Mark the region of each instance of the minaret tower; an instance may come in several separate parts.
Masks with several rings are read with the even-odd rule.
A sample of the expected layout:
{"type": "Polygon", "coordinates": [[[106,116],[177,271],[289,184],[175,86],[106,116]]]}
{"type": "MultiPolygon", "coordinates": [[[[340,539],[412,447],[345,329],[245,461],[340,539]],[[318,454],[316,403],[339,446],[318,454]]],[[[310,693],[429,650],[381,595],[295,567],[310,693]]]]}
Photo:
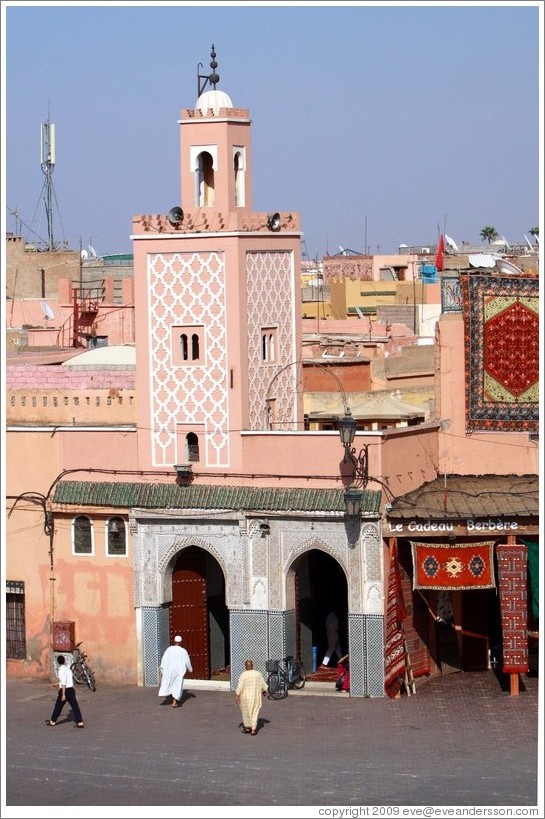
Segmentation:
{"type": "MultiPolygon", "coordinates": [[[[210,75],[197,74],[197,101],[194,109],[183,109],[180,117],[181,204],[170,209],[167,215],[144,215],[133,218],[138,396],[149,396],[149,401],[139,399],[139,451],[142,468],[190,464],[195,472],[243,473],[244,469],[244,439],[240,432],[270,429],[293,430],[302,428],[302,406],[298,392],[299,376],[295,362],[300,359],[300,227],[297,213],[260,213],[251,211],[251,122],[248,109],[234,107],[229,96],[218,88],[216,53],[212,45],[210,75]]],[[[253,470],[261,472],[254,455],[253,470]]]]}

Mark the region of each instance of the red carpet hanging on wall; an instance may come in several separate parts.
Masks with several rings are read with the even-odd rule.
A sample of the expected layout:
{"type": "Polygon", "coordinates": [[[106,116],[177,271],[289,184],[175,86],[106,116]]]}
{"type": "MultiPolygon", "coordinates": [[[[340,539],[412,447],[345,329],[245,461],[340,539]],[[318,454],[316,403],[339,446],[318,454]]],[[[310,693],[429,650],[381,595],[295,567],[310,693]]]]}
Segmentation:
{"type": "Polygon", "coordinates": [[[464,319],[465,351],[466,431],[537,431],[539,418],[539,284],[537,276],[525,275],[464,274],[460,276],[464,319]]]}
{"type": "Polygon", "coordinates": [[[403,620],[407,617],[402,592],[401,579],[397,557],[397,545],[391,548],[386,621],[385,670],[385,689],[387,694],[393,698],[397,695],[402,686],[406,670],[405,645],[405,640],[403,628],[403,620]]]}
{"type": "Polygon", "coordinates": [[[413,588],[444,590],[453,590],[494,588],[495,584],[493,560],[494,550],[494,541],[483,541],[472,543],[454,544],[415,542],[411,541],[413,560],[413,588]]]}
{"type": "Polygon", "coordinates": [[[527,552],[525,544],[498,544],[496,550],[498,565],[498,581],[502,627],[502,643],[503,669],[504,673],[526,673],[529,668],[527,622],[527,552]]]}

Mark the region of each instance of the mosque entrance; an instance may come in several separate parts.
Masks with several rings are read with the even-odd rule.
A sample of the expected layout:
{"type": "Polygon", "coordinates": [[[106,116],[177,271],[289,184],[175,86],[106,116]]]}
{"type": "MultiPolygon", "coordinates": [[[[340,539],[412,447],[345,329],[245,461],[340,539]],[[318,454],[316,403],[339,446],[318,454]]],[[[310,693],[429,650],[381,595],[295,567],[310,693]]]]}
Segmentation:
{"type": "Polygon", "coordinates": [[[193,672],[188,674],[188,678],[209,679],[214,672],[224,669],[229,664],[229,620],[228,611],[225,601],[225,579],[221,568],[217,560],[204,550],[195,546],[186,547],[178,556],[172,574],[172,601],[169,612],[169,634],[171,644],[176,634],[182,634],[183,644],[191,658],[193,672]]]}
{"type": "MultiPolygon", "coordinates": [[[[313,648],[317,649],[316,664],[320,666],[328,648],[326,620],[331,612],[335,612],[339,625],[339,640],[342,652],[348,654],[348,598],[347,580],[343,569],[333,557],[318,549],[314,549],[301,556],[295,568],[296,616],[296,648],[303,661],[308,674],[313,672],[313,648]]],[[[331,667],[335,667],[338,658],[335,653],[330,662],[331,667]]]]}

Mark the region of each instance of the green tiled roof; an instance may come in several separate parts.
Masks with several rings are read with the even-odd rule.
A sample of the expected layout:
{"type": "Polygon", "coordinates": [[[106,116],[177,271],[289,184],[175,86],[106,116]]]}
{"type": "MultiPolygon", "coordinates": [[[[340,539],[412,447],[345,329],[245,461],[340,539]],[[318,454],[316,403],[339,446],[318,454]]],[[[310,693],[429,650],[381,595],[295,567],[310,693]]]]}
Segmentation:
{"type": "MultiPolygon", "coordinates": [[[[302,489],[231,486],[179,486],[174,483],[157,483],[153,484],[120,482],[97,482],[63,481],[57,485],[52,499],[54,503],[72,505],[156,509],[220,509],[258,511],[345,512],[344,489],[302,489]]],[[[362,514],[379,515],[381,491],[363,491],[362,514]]]]}

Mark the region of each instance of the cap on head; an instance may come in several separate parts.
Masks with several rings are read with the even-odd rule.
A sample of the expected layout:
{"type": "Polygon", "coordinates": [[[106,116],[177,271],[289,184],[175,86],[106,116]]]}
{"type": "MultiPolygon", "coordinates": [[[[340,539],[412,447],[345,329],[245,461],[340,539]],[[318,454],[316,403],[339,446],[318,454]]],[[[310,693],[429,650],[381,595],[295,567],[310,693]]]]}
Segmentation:
{"type": "Polygon", "coordinates": [[[174,642],[179,643],[183,642],[182,641],[182,637],[180,635],[176,635],[174,638],[174,642]]]}

